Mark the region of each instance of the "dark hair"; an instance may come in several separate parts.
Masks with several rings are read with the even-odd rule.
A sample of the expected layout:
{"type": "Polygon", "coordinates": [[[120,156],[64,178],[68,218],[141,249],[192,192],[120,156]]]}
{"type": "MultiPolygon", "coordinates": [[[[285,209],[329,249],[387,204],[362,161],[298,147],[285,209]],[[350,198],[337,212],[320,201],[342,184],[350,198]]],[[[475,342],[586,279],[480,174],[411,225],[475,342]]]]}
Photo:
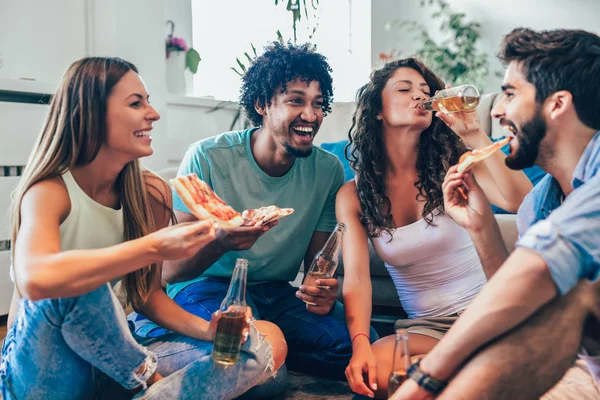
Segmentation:
{"type": "MultiPolygon", "coordinates": [[[[389,233],[395,227],[391,211],[391,203],[386,194],[385,184],[386,168],[382,124],[377,118],[382,109],[382,92],[387,82],[398,68],[412,68],[423,76],[432,93],[445,87],[444,82],[420,61],[414,58],[406,58],[386,63],[383,67],[372,72],[369,82],[360,88],[357,94],[357,104],[349,134],[349,142],[346,148],[347,157],[351,166],[356,172],[357,191],[361,206],[362,215],[361,219],[371,237],[378,237],[383,230],[389,233]]],[[[416,167],[419,179],[414,185],[418,190],[417,201],[425,201],[422,216],[428,224],[432,225],[435,211],[443,212],[443,195],[441,186],[448,168],[457,163],[460,156],[466,149],[461,139],[441,120],[433,118],[431,125],[420,134],[416,167]]]]}
{"type": "Polygon", "coordinates": [[[595,129],[600,129],[600,114],[597,109],[600,99],[600,37],[595,34],[581,30],[559,30],[535,31],[524,28],[517,28],[505,36],[498,55],[501,61],[507,64],[514,60],[521,64],[523,73],[536,89],[536,101],[540,104],[553,93],[562,90],[569,91],[573,98],[574,107],[579,118],[585,125],[595,129]]]}
{"type": "Polygon", "coordinates": [[[333,100],[333,93],[332,78],[330,74],[332,70],[324,56],[314,51],[311,45],[305,44],[296,46],[290,43],[286,45],[278,42],[273,42],[265,47],[265,52],[254,61],[243,77],[239,103],[244,107],[246,114],[254,126],[262,125],[262,116],[255,109],[256,101],[262,108],[270,105],[276,90],[281,87],[281,93],[285,92],[287,83],[299,78],[308,84],[313,81],[319,82],[323,97],[322,108],[324,115],[331,111],[330,105],[333,100]]]}

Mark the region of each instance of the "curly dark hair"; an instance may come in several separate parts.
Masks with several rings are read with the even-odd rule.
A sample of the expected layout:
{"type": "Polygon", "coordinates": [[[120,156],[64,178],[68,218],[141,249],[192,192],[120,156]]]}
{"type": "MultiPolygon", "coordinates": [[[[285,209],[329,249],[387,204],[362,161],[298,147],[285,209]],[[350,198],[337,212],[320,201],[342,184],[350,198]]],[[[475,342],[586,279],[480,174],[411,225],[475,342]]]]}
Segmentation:
{"type": "MultiPolygon", "coordinates": [[[[356,172],[357,191],[362,211],[361,221],[366,228],[370,237],[378,237],[382,231],[389,233],[395,228],[393,217],[391,213],[391,202],[387,196],[385,187],[386,167],[382,123],[376,116],[382,111],[382,92],[387,82],[398,68],[412,68],[423,76],[432,93],[445,87],[444,82],[420,61],[414,57],[387,62],[383,67],[372,72],[368,83],[361,87],[357,93],[357,106],[352,118],[352,124],[348,134],[349,142],[346,148],[346,154],[351,166],[356,172]]],[[[419,180],[413,184],[418,190],[417,201],[425,202],[422,216],[429,225],[433,225],[434,211],[443,212],[443,203],[442,182],[449,167],[457,163],[461,154],[467,150],[463,142],[443,121],[433,117],[431,125],[420,134],[416,167],[419,180]]]]}
{"type": "Polygon", "coordinates": [[[239,102],[244,108],[246,114],[254,126],[262,125],[262,116],[255,109],[256,101],[260,107],[269,106],[276,90],[280,88],[281,93],[285,93],[287,83],[299,78],[308,85],[313,81],[319,82],[323,97],[322,108],[324,115],[331,111],[330,105],[333,101],[333,82],[330,74],[332,70],[327,61],[326,57],[316,52],[310,44],[294,45],[290,43],[284,44],[276,41],[266,45],[264,54],[257,58],[243,76],[239,102]]]}
{"type": "Polygon", "coordinates": [[[524,28],[517,28],[505,36],[498,55],[501,61],[507,64],[514,60],[520,63],[527,80],[536,87],[536,100],[540,105],[552,94],[561,90],[569,91],[573,98],[573,103],[579,119],[586,125],[594,129],[600,129],[600,114],[597,109],[600,99],[600,37],[596,34],[580,30],[568,30],[562,29],[542,31],[535,31],[524,28]]]}

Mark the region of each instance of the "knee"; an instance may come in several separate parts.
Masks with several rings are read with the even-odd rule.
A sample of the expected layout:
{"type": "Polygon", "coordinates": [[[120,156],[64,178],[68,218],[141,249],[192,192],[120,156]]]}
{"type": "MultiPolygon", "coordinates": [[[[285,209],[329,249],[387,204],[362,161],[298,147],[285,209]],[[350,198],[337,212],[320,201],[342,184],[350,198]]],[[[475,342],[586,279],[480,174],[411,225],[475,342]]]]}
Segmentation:
{"type": "Polygon", "coordinates": [[[262,321],[255,321],[254,325],[256,328],[264,337],[269,343],[271,347],[273,357],[274,367],[275,370],[279,369],[283,364],[287,356],[288,346],[282,331],[274,324],[270,322],[260,320],[262,321]]]}

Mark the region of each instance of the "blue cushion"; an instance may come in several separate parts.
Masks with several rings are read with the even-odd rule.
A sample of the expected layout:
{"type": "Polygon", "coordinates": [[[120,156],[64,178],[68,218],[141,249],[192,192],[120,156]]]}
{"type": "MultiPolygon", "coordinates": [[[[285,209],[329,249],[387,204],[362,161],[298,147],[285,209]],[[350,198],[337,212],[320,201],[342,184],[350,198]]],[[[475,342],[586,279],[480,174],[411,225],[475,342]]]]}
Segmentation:
{"type": "Polygon", "coordinates": [[[345,180],[346,182],[354,178],[355,175],[353,170],[352,170],[348,161],[345,156],[345,147],[348,143],[348,140],[336,141],[338,142],[324,143],[320,145],[323,149],[337,156],[340,160],[344,168],[345,180]]]}
{"type": "MultiPolygon", "coordinates": [[[[534,187],[546,174],[546,172],[537,166],[527,168],[523,169],[523,171],[532,183],[534,187]]],[[[492,204],[492,209],[495,214],[514,214],[498,207],[492,204]]],[[[504,154],[508,155],[510,151],[510,146],[507,144],[500,149],[504,154]]],[[[495,142],[503,139],[506,137],[502,137],[497,139],[491,139],[495,142]]]]}
{"type": "MultiPolygon", "coordinates": [[[[335,142],[321,144],[321,147],[337,156],[341,161],[344,168],[345,180],[348,181],[354,178],[354,172],[350,167],[349,162],[345,156],[345,147],[348,143],[348,139],[335,142]]],[[[547,174],[542,169],[536,166],[527,168],[523,169],[523,171],[530,180],[534,186],[547,174]]],[[[493,205],[492,206],[494,213],[499,214],[511,214],[511,213],[493,205]]],[[[508,144],[501,149],[507,155],[509,154],[510,148],[508,144]]],[[[502,137],[501,138],[491,140],[496,141],[503,139],[502,137]]]]}

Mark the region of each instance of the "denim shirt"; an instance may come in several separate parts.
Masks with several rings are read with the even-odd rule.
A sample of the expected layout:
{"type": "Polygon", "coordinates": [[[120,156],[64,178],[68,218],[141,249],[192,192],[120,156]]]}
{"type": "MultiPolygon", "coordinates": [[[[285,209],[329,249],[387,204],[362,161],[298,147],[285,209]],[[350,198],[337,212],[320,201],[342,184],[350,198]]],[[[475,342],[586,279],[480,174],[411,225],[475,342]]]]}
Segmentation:
{"type": "Polygon", "coordinates": [[[560,294],[565,294],[583,278],[594,281],[600,276],[600,172],[600,131],[598,131],[587,146],[575,168],[571,184],[574,190],[563,202],[563,193],[556,179],[548,175],[527,195],[518,211],[517,222],[520,237],[516,246],[529,248],[540,254],[544,259],[560,294]]]}

